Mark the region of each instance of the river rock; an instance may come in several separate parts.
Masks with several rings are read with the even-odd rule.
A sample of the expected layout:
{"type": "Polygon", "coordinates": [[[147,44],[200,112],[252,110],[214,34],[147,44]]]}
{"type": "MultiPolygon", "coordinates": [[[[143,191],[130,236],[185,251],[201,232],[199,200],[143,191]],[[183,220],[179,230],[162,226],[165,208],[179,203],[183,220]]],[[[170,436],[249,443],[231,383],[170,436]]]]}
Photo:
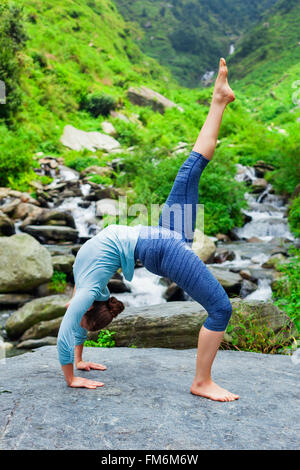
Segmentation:
{"type": "Polygon", "coordinates": [[[120,148],[120,144],[117,140],[110,136],[96,132],[87,132],[77,129],[70,125],[64,127],[64,132],[60,140],[63,145],[72,149],[78,151],[85,149],[95,152],[98,149],[104,150],[108,152],[113,149],[120,148]]]}
{"type": "MultiPolygon", "coordinates": [[[[140,307],[128,307],[117,317],[112,322],[108,329],[116,332],[115,339],[117,346],[157,347],[172,348],[178,349],[196,347],[199,331],[207,316],[205,309],[199,303],[192,301],[172,302],[156,305],[140,307]]],[[[233,313],[229,323],[238,334],[241,317],[246,319],[251,317],[252,321],[258,325],[268,325],[273,332],[284,331],[288,337],[292,338],[297,333],[290,319],[275,306],[272,302],[246,301],[239,299],[231,299],[233,313]]],[[[88,338],[96,340],[99,332],[89,332],[88,338]]],[[[239,337],[237,347],[241,344],[239,337]]]]}
{"type": "Polygon", "coordinates": [[[5,214],[0,210],[0,236],[10,236],[14,234],[15,232],[14,222],[5,214]]]}
{"type": "Polygon", "coordinates": [[[235,259],[235,255],[234,252],[225,248],[217,248],[216,253],[215,251],[213,262],[216,263],[220,263],[220,264],[226,261],[231,261],[235,259]]]}
{"type": "Polygon", "coordinates": [[[21,342],[34,339],[41,339],[45,337],[57,337],[61,322],[63,317],[59,317],[51,320],[42,321],[34,325],[24,332],[21,338],[21,342]]]}
{"type": "Polygon", "coordinates": [[[53,271],[50,253],[39,242],[29,235],[25,234],[18,234],[10,237],[0,237],[0,293],[21,292],[28,292],[44,282],[48,281],[52,277],[53,271]]]}
{"type": "Polygon", "coordinates": [[[152,90],[144,86],[139,87],[129,87],[127,94],[129,99],[133,104],[141,106],[151,106],[154,111],[159,111],[162,115],[167,108],[171,108],[175,107],[182,112],[185,111],[181,107],[176,104],[159,93],[152,90]]]}
{"type": "Polygon", "coordinates": [[[44,210],[36,205],[29,203],[23,203],[21,202],[16,208],[13,213],[13,217],[18,220],[20,219],[24,221],[23,224],[24,226],[28,225],[32,223],[32,221],[36,220],[38,217],[43,211],[44,210]]]}
{"type": "Polygon", "coordinates": [[[47,241],[77,241],[78,235],[78,231],[74,228],[62,226],[40,225],[29,225],[25,227],[24,226],[23,230],[36,238],[40,241],[44,243],[47,241]]]}
{"type": "Polygon", "coordinates": [[[106,198],[98,201],[97,200],[96,207],[96,214],[98,217],[102,217],[105,215],[116,216],[119,214],[119,210],[118,203],[116,200],[106,198]]]}
{"type": "Polygon", "coordinates": [[[39,339],[30,339],[20,342],[17,346],[18,349],[34,349],[45,346],[56,345],[57,343],[57,339],[58,338],[49,336],[39,339]]]}
{"type": "Polygon", "coordinates": [[[120,293],[131,292],[131,289],[126,285],[122,279],[116,279],[112,278],[109,282],[108,284],[108,288],[111,293],[120,293]]]}
{"type": "Polygon", "coordinates": [[[236,293],[237,295],[240,291],[240,290],[242,282],[242,278],[238,273],[234,273],[228,270],[221,267],[212,266],[208,265],[208,268],[210,271],[214,276],[220,283],[227,293],[232,294],[236,293]]]}
{"type": "Polygon", "coordinates": [[[107,166],[107,167],[98,166],[96,165],[92,165],[82,171],[80,175],[83,178],[90,174],[102,176],[106,176],[112,173],[112,168],[107,166]]]}
{"type": "Polygon", "coordinates": [[[57,256],[52,256],[52,259],[53,269],[57,271],[63,272],[67,274],[71,273],[72,271],[73,265],[75,261],[75,256],[73,255],[59,255],[57,256]]]}
{"type": "Polygon", "coordinates": [[[195,234],[194,241],[192,247],[193,250],[202,261],[206,263],[213,259],[213,256],[216,251],[216,246],[214,242],[207,236],[203,234],[204,233],[197,229],[195,230],[195,234]]]}
{"type": "Polygon", "coordinates": [[[29,294],[23,294],[13,293],[11,294],[0,294],[0,308],[13,307],[19,307],[23,305],[31,300],[33,300],[33,296],[29,294]]]}
{"type": "Polygon", "coordinates": [[[265,162],[261,160],[259,160],[253,165],[255,170],[255,173],[258,178],[264,178],[266,172],[270,171],[274,171],[275,167],[272,165],[265,162]]]}
{"type": "Polygon", "coordinates": [[[18,338],[28,329],[34,325],[42,321],[51,320],[62,316],[66,310],[66,304],[69,299],[69,296],[59,295],[54,295],[52,296],[39,298],[27,303],[11,315],[7,321],[5,326],[8,336],[13,339],[18,338]]]}
{"type": "Polygon", "coordinates": [[[167,301],[168,302],[179,301],[183,301],[185,300],[185,296],[184,292],[176,283],[172,282],[167,288],[163,296],[167,301]]]}
{"type": "Polygon", "coordinates": [[[249,280],[245,279],[243,279],[240,292],[239,295],[242,299],[246,297],[257,289],[257,285],[249,280]]]}
{"type": "Polygon", "coordinates": [[[262,192],[267,188],[267,184],[268,184],[266,180],[262,178],[258,178],[252,182],[252,187],[253,193],[258,193],[262,192]]]}
{"type": "Polygon", "coordinates": [[[287,261],[287,259],[283,254],[279,253],[271,256],[266,262],[262,264],[262,268],[270,269],[275,268],[276,270],[276,266],[287,261]]]}

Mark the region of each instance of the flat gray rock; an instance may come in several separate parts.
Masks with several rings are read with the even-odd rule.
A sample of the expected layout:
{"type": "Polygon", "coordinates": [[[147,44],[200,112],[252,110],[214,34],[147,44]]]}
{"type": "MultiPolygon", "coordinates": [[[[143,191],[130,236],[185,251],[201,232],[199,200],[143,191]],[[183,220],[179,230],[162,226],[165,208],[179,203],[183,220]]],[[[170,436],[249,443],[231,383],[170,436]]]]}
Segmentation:
{"type": "Polygon", "coordinates": [[[230,351],[219,351],[214,368],[214,378],[222,385],[240,395],[239,402],[221,403],[194,396],[188,392],[194,373],[196,350],[146,349],[118,348],[108,349],[86,348],[85,358],[105,364],[109,368],[104,372],[81,372],[80,375],[103,381],[105,386],[96,390],[72,389],[66,386],[57,359],[56,347],[48,346],[33,352],[7,359],[5,364],[0,364],[0,449],[94,449],[98,450],[127,449],[158,449],[162,450],[201,449],[299,449],[299,366],[290,357],[230,351]]]}

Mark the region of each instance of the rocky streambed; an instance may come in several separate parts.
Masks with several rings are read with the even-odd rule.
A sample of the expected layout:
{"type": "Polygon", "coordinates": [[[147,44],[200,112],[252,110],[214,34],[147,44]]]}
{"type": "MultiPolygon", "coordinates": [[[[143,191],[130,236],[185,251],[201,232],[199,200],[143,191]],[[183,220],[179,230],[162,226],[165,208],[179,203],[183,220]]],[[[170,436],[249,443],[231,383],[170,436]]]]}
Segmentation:
{"type": "MultiPolygon", "coordinates": [[[[36,197],[6,188],[0,188],[0,240],[1,262],[0,287],[0,316],[1,334],[7,344],[7,354],[11,344],[26,347],[54,344],[65,304],[73,289],[72,266],[77,252],[82,243],[103,229],[103,215],[116,215],[118,211],[117,198],[123,194],[121,189],[94,183],[86,175],[113,175],[113,169],[122,168],[122,159],[116,158],[104,167],[92,166],[80,173],[64,166],[62,159],[39,155],[40,172],[53,178],[52,183],[47,185],[35,183],[36,197]],[[64,273],[68,282],[63,293],[58,294],[50,281],[54,271],[64,273]],[[23,325],[22,329],[17,331],[11,326],[14,319],[23,325]],[[31,319],[26,324],[28,313],[31,319]]],[[[259,161],[253,168],[238,165],[236,180],[249,184],[249,192],[245,195],[249,207],[244,211],[245,223],[243,227],[233,230],[227,235],[219,234],[215,237],[202,236],[202,248],[196,252],[220,282],[231,297],[239,297],[251,306],[247,310],[252,312],[251,301],[266,302],[272,306],[272,284],[279,276],[275,266],[287,259],[289,247],[294,240],[287,223],[287,202],[281,196],[275,195],[272,187],[264,178],[265,173],[272,170],[271,166],[259,161]]],[[[169,279],[161,279],[137,264],[133,282],[125,282],[120,272],[116,274],[109,284],[110,291],[115,294],[129,307],[140,308],[153,305],[160,305],[159,311],[165,312],[167,302],[189,301],[188,296],[169,279]]],[[[182,143],[174,151],[184,151],[186,144],[182,143]]],[[[183,307],[181,303],[176,306],[178,315],[183,307]]],[[[17,353],[14,346],[9,354],[17,353]]],[[[287,320],[282,316],[283,323],[287,320]]]]}

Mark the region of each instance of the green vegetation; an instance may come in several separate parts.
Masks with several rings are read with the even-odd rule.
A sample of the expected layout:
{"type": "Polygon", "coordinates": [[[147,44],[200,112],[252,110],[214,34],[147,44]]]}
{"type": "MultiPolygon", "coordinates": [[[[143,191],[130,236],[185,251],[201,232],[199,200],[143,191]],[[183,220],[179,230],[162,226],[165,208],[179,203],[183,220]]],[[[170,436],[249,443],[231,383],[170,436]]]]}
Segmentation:
{"type": "Polygon", "coordinates": [[[296,237],[300,237],[300,194],[299,196],[293,199],[289,210],[289,217],[290,227],[292,231],[296,237]]]}
{"type": "Polygon", "coordinates": [[[56,291],[54,292],[60,293],[64,292],[66,287],[66,281],[67,277],[65,273],[64,272],[56,271],[55,269],[48,287],[51,288],[49,289],[56,291]]]}
{"type": "Polygon", "coordinates": [[[212,0],[172,0],[163,4],[160,0],[115,0],[119,10],[127,20],[134,21],[138,26],[136,33],[136,39],[142,50],[148,55],[156,59],[169,68],[182,85],[194,87],[199,86],[201,77],[206,71],[216,70],[219,56],[228,57],[230,45],[236,41],[244,31],[248,29],[249,25],[258,21],[265,9],[274,4],[276,0],[212,0]]]}
{"type": "Polygon", "coordinates": [[[112,331],[106,330],[101,330],[99,333],[98,337],[96,342],[92,340],[89,340],[85,341],[84,346],[91,347],[103,347],[108,348],[113,347],[115,346],[115,342],[113,338],[113,337],[116,333],[112,331]]]}
{"type": "Polygon", "coordinates": [[[285,311],[288,316],[293,320],[299,332],[300,332],[300,300],[299,296],[300,288],[300,250],[293,248],[289,254],[294,255],[290,258],[288,263],[279,265],[277,269],[282,273],[282,277],[277,280],[273,288],[273,296],[275,300],[275,304],[281,309],[285,311]]]}
{"type": "Polygon", "coordinates": [[[274,329],[270,325],[257,319],[254,314],[245,316],[242,310],[235,313],[235,325],[229,324],[225,332],[231,337],[231,342],[222,342],[222,349],[231,349],[268,354],[277,354],[283,351],[287,347],[291,347],[291,339],[288,338],[287,332],[290,328],[289,324],[275,333],[274,329]]]}

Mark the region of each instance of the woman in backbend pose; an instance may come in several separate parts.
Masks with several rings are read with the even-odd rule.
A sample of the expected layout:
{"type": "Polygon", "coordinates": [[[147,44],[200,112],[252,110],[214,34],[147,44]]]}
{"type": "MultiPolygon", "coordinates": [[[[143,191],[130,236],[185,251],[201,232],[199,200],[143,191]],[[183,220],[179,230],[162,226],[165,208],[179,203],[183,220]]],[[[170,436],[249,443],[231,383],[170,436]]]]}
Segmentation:
{"type": "Polygon", "coordinates": [[[148,270],[160,276],[168,277],[179,286],[206,309],[208,316],[199,333],[198,348],[195,377],[191,387],[193,394],[220,401],[233,401],[240,397],[216,385],[211,378],[211,368],[232,312],[231,304],[223,288],[191,248],[195,228],[199,180],[202,172],[213,156],[225,106],[236,98],[227,81],[227,69],[225,60],[221,59],[209,113],[191,153],[179,171],[169,196],[163,208],[158,227],[138,226],[134,227],[110,225],[85,243],[78,252],[73,268],[76,289],[62,322],[58,337],[58,348],[59,358],[67,383],[71,387],[79,387],[94,388],[104,386],[101,382],[73,376],[73,361],[78,369],[87,370],[93,369],[106,370],[106,366],[82,361],[83,344],[89,331],[97,331],[107,326],[124,308],[123,304],[110,295],[107,284],[114,273],[121,267],[125,278],[131,281],[134,271],[135,262],[138,258],[148,270]],[[173,214],[172,223],[170,217],[171,207],[178,209],[173,214]]]}

